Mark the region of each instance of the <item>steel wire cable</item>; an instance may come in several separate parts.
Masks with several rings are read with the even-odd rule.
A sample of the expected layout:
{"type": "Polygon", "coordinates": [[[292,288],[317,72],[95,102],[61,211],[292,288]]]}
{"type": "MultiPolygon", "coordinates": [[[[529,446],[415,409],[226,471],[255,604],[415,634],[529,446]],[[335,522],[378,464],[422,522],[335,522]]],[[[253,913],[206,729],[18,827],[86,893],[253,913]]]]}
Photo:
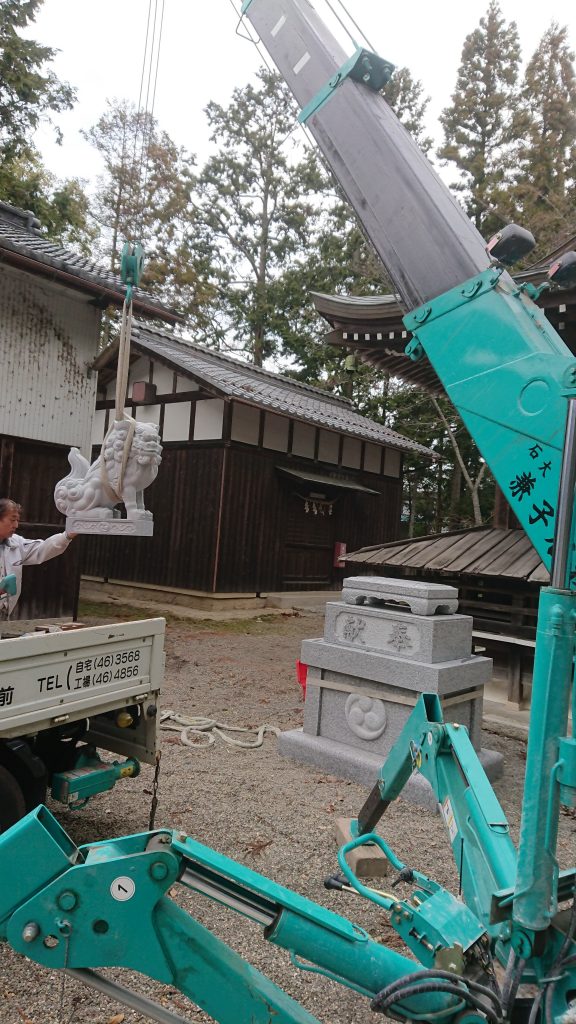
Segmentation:
{"type": "Polygon", "coordinates": [[[165,0],[161,0],[160,21],[157,38],[156,34],[157,0],[156,1],[154,20],[154,29],[150,54],[150,61],[146,101],[146,108],[144,124],[143,145],[143,153],[145,153],[144,170],[144,179],[140,186],[141,204],[139,228],[138,234],[142,233],[145,203],[145,194],[148,180],[150,165],[150,147],[154,130],[154,115],[160,60],[164,19],[165,0]],[[156,53],[151,102],[149,93],[152,74],[152,68],[154,61],[154,46],[156,53]],[[146,122],[148,126],[146,137],[146,122]]]}
{"type": "MultiPolygon", "coordinates": [[[[138,126],[141,109],[142,97],[146,65],[146,56],[148,49],[148,42],[150,26],[151,10],[152,0],[149,1],[143,56],[139,91],[136,121],[138,126]]],[[[134,172],[136,165],[137,133],[135,131],[133,143],[132,164],[132,171],[134,172]]]]}
{"type": "Polygon", "coordinates": [[[340,6],[345,13],[347,17],[359,33],[363,39],[367,44],[370,50],[376,53],[376,49],[375,48],[361,28],[357,23],[343,2],[343,0],[338,0],[340,6]]]}

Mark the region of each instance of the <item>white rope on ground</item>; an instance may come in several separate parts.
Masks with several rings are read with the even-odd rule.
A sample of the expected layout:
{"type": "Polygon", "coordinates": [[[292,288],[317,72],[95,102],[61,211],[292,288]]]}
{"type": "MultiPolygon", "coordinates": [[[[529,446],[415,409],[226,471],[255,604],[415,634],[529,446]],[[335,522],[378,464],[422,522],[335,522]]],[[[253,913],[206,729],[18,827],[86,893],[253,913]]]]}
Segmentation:
{"type": "Polygon", "coordinates": [[[206,749],[214,744],[217,735],[226,744],[243,748],[254,749],[262,746],[265,733],[271,733],[279,737],[281,731],[277,727],[265,724],[253,729],[245,727],[232,726],[204,716],[187,716],[170,710],[166,710],[160,714],[160,729],[179,732],[182,744],[191,748],[200,749],[206,749]],[[225,734],[230,732],[251,733],[257,733],[253,740],[241,740],[225,734]],[[191,736],[201,738],[207,742],[198,743],[194,741],[191,736]]]}

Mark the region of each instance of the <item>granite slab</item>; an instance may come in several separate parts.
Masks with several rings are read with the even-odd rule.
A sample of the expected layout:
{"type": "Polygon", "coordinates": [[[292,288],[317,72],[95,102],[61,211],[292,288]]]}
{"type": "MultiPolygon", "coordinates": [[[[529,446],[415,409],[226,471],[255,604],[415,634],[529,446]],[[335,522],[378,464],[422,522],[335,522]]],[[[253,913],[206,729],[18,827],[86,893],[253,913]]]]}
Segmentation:
{"type": "Polygon", "coordinates": [[[485,684],[491,677],[492,663],[491,659],[473,655],[435,664],[430,664],[376,651],[351,649],[339,643],[330,643],[321,638],[302,641],[300,660],[308,666],[405,689],[414,692],[432,692],[442,694],[459,691],[485,684]]]}

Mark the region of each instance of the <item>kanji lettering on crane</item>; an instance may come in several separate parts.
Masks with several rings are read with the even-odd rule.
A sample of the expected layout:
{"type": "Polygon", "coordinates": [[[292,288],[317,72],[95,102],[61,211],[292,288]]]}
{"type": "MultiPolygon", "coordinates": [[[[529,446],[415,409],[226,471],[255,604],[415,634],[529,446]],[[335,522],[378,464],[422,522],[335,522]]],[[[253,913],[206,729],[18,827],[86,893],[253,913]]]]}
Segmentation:
{"type": "Polygon", "coordinates": [[[534,516],[529,516],[529,522],[532,526],[541,520],[546,528],[548,525],[549,519],[554,517],[554,510],[547,500],[544,500],[542,504],[542,508],[540,508],[534,503],[532,507],[534,512],[534,516]]]}
{"type": "Polygon", "coordinates": [[[529,473],[517,474],[516,478],[510,482],[511,493],[513,497],[518,498],[518,501],[522,501],[523,497],[531,494],[537,480],[529,473]]]}

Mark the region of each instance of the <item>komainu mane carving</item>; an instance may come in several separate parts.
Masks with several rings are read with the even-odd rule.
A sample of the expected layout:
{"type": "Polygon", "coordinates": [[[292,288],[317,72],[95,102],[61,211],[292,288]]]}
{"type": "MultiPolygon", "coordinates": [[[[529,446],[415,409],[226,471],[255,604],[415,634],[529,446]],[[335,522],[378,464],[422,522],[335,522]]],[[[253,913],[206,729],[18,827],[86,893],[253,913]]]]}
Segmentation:
{"type": "Polygon", "coordinates": [[[60,512],[70,517],[112,519],[114,507],[123,501],[128,520],[151,519],[153,515],[144,508],[143,492],[156,478],[161,460],[162,449],[157,425],[153,423],[143,423],[128,419],[115,420],[104,441],[100,455],[91,465],[76,447],[69,452],[70,473],[56,485],[54,495],[55,503],[60,512]]]}

